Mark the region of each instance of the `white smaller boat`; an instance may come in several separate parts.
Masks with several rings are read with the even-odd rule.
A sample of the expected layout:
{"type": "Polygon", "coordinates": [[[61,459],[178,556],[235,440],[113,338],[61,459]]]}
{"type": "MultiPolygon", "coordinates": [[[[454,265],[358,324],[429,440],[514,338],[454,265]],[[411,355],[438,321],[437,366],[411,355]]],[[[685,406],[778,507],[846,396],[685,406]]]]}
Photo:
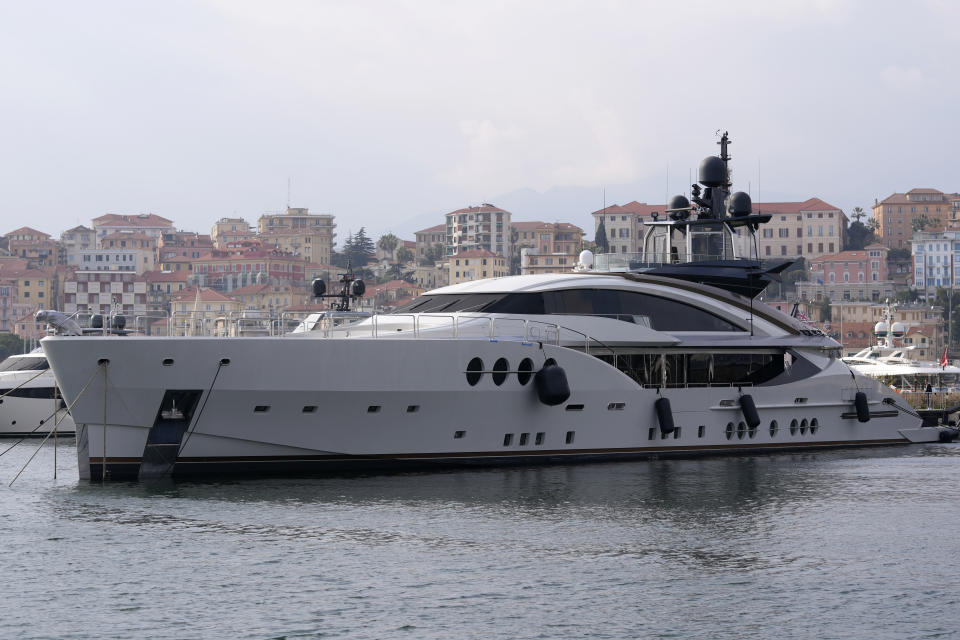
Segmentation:
{"type": "Polygon", "coordinates": [[[40,347],[28,353],[10,356],[0,363],[0,431],[0,437],[44,437],[55,427],[59,435],[74,436],[76,425],[66,409],[66,404],[56,388],[56,381],[46,357],[40,347]]]}

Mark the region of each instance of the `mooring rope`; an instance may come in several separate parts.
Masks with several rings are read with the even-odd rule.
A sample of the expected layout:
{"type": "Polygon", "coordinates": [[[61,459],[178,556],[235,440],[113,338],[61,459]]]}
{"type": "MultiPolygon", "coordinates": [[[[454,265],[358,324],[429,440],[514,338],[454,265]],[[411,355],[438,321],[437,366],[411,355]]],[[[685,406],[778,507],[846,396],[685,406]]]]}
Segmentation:
{"type": "MultiPolygon", "coordinates": [[[[44,444],[55,431],[51,429],[41,442],[36,450],[27,461],[9,484],[8,487],[12,485],[15,481],[22,473],[40,450],[44,444]]],[[[75,404],[83,395],[96,376],[99,370],[95,370],[73,402],[69,404],[66,410],[70,412],[75,404]]],[[[3,452],[5,453],[24,440],[23,438],[3,452]]],[[[100,363],[97,368],[104,366],[105,369],[105,363],[100,363]]],[[[40,425],[33,430],[35,431],[40,425]]]]}
{"type": "Polygon", "coordinates": [[[208,400],[211,394],[217,378],[224,364],[222,359],[218,364],[218,368],[212,380],[203,403],[198,411],[196,419],[193,422],[193,428],[187,434],[186,438],[178,449],[177,456],[178,458],[181,454],[193,433],[195,432],[201,416],[208,400]]]}
{"type": "Polygon", "coordinates": [[[886,398],[883,402],[894,407],[902,412],[906,413],[913,416],[917,418],[923,419],[923,416],[918,413],[909,407],[905,407],[897,403],[894,399],[890,398],[886,398]]]}

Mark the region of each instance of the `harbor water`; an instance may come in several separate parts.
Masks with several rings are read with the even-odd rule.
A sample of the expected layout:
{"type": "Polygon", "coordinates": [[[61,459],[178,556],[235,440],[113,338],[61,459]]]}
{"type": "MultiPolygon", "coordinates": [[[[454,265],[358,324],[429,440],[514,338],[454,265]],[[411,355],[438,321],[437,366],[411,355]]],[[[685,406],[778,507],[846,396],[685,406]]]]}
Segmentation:
{"type": "Polygon", "coordinates": [[[811,453],[350,477],[104,485],[78,482],[73,441],[57,445],[57,478],[53,479],[55,446],[47,443],[11,488],[6,486],[38,446],[27,441],[0,458],[0,575],[3,581],[0,638],[624,638],[943,638],[960,636],[960,499],[960,444],[934,444],[811,453]]]}

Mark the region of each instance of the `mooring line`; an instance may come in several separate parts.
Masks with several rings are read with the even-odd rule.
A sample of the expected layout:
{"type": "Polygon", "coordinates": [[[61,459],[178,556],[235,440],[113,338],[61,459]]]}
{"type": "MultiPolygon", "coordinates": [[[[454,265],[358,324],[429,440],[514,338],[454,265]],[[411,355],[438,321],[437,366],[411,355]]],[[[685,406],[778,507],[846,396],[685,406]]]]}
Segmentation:
{"type": "MultiPolygon", "coordinates": [[[[9,488],[26,468],[40,450],[44,444],[54,432],[52,429],[41,442],[36,451],[35,451],[8,485],[9,488]]],[[[93,373],[72,403],[67,407],[67,412],[70,412],[75,404],[83,395],[99,371],[95,369],[93,373]]],[[[2,453],[5,453],[24,440],[22,439],[2,453]]],[[[102,365],[105,369],[105,363],[98,363],[98,370],[102,365]]]]}

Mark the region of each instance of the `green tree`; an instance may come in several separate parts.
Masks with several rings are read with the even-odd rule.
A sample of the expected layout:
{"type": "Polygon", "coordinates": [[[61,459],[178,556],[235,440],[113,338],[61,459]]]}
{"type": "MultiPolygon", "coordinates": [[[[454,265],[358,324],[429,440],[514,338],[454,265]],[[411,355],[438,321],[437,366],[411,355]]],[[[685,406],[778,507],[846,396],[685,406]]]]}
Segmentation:
{"type": "Polygon", "coordinates": [[[867,217],[867,215],[862,207],[856,206],[852,211],[850,217],[856,222],[861,222],[863,218],[867,217]]]}
{"type": "Polygon", "coordinates": [[[897,291],[894,298],[897,303],[916,303],[920,298],[919,290],[912,288],[897,291]]]}
{"type": "Polygon", "coordinates": [[[858,220],[854,222],[848,227],[847,240],[844,250],[861,250],[868,245],[875,241],[874,233],[868,227],[858,220]]]}
{"type": "Polygon", "coordinates": [[[15,334],[9,333],[0,334],[0,360],[6,359],[8,356],[22,353],[24,348],[22,339],[15,334]]]}
{"type": "Polygon", "coordinates": [[[601,219],[596,231],[595,239],[595,243],[600,253],[605,253],[609,251],[609,244],[606,235],[605,222],[601,219]]]}
{"type": "Polygon", "coordinates": [[[364,267],[372,260],[375,255],[375,246],[373,241],[366,235],[364,226],[359,231],[347,240],[343,251],[350,264],[355,268],[364,267]]]}
{"type": "Polygon", "coordinates": [[[875,234],[880,228],[880,224],[876,218],[871,218],[866,225],[869,230],[875,234]]]}
{"type": "Polygon", "coordinates": [[[400,243],[399,237],[391,233],[384,234],[386,235],[381,236],[377,243],[377,248],[378,248],[392,255],[400,243]]]}
{"type": "Polygon", "coordinates": [[[820,312],[820,322],[832,320],[832,308],[830,299],[828,297],[824,297],[817,306],[820,312]]]}
{"type": "Polygon", "coordinates": [[[406,264],[412,262],[415,258],[413,251],[405,246],[396,251],[397,261],[402,264],[406,264]]]}
{"type": "Polygon", "coordinates": [[[919,231],[922,231],[933,224],[933,222],[926,214],[922,214],[914,218],[911,223],[911,227],[913,232],[915,233],[919,231]]]}

